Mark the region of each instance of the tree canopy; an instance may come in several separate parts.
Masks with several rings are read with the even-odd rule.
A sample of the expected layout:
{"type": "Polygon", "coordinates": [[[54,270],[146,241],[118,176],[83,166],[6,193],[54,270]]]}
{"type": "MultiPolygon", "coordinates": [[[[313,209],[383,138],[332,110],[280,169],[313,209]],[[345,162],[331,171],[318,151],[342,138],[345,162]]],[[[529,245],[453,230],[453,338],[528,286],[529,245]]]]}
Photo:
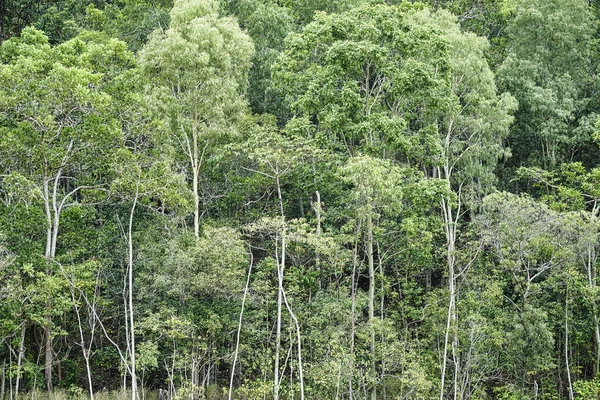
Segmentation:
{"type": "Polygon", "coordinates": [[[600,111],[598,71],[599,5],[595,0],[432,0],[414,1],[136,0],[0,0],[0,400],[73,398],[190,399],[313,399],[568,400],[597,398],[600,393],[600,258],[600,111]]]}

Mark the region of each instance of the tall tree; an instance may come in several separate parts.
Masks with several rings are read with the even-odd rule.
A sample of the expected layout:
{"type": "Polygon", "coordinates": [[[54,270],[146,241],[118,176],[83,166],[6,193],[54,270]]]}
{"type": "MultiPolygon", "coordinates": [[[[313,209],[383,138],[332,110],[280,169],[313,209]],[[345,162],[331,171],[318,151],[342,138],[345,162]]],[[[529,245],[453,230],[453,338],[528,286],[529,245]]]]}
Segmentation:
{"type": "Polygon", "coordinates": [[[234,120],[244,109],[245,102],[242,96],[246,88],[248,71],[253,51],[252,42],[233,19],[220,17],[218,13],[218,2],[211,0],[178,0],[171,11],[171,24],[167,30],[156,30],[140,53],[140,65],[154,88],[158,107],[166,118],[170,118],[171,134],[173,140],[189,161],[188,166],[191,170],[192,190],[194,197],[194,234],[198,239],[200,235],[200,171],[210,146],[219,142],[224,134],[231,129],[234,120]]]}
{"type": "MultiPolygon", "coordinates": [[[[103,78],[110,78],[97,68],[93,56],[96,51],[113,56],[115,71],[127,69],[133,58],[116,42],[94,43],[93,38],[77,38],[57,47],[51,47],[46,36],[32,28],[26,28],[20,37],[5,41],[0,49],[0,79],[1,109],[0,126],[3,136],[0,146],[0,151],[3,155],[2,166],[7,173],[4,177],[5,181],[19,182],[26,190],[22,195],[37,197],[44,212],[45,220],[40,222],[46,229],[44,257],[46,261],[42,271],[52,277],[59,243],[61,216],[66,209],[86,202],[87,196],[93,204],[106,195],[99,194],[107,190],[108,169],[114,159],[115,150],[122,147],[122,138],[117,122],[110,113],[111,98],[103,89],[103,78]]],[[[51,390],[53,357],[52,340],[52,295],[47,300],[48,317],[44,323],[45,337],[45,373],[47,389],[51,390]]]]}
{"type": "Polygon", "coordinates": [[[342,14],[317,13],[314,20],[299,33],[288,36],[285,51],[275,69],[275,77],[281,90],[288,96],[295,118],[313,126],[316,136],[326,138],[330,147],[353,156],[359,151],[388,158],[430,165],[425,159],[437,151],[436,144],[432,139],[437,119],[449,105],[450,93],[448,47],[439,30],[420,23],[410,16],[424,7],[405,3],[399,7],[380,4],[363,4],[342,14]]]}
{"type": "Polygon", "coordinates": [[[450,49],[451,88],[450,107],[440,120],[438,128],[439,163],[432,168],[431,177],[441,179],[446,185],[447,189],[440,202],[446,239],[446,255],[448,278],[449,299],[447,323],[443,351],[440,400],[444,398],[448,346],[451,331],[451,350],[454,369],[454,399],[462,392],[458,386],[461,379],[458,360],[459,356],[457,318],[458,277],[465,273],[468,265],[458,265],[457,259],[460,225],[463,218],[481,198],[493,190],[495,183],[494,171],[497,161],[508,153],[503,146],[503,141],[507,136],[513,119],[510,114],[516,107],[516,100],[508,94],[499,95],[494,80],[494,76],[485,58],[485,52],[488,47],[487,40],[474,34],[461,32],[455,18],[446,12],[440,11],[431,18],[424,13],[416,18],[425,18],[422,23],[434,22],[444,30],[450,49]]]}

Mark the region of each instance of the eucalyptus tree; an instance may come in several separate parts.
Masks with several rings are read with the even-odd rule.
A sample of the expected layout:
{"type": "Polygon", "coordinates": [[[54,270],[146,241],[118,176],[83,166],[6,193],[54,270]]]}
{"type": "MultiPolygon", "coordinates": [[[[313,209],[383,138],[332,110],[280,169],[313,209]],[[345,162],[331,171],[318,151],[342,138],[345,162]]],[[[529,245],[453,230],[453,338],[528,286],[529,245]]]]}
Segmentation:
{"type": "Polygon", "coordinates": [[[276,263],[278,288],[277,293],[276,336],[275,342],[273,395],[275,399],[280,399],[280,352],[282,337],[282,312],[284,304],[294,324],[296,333],[296,345],[301,399],[305,399],[304,374],[302,352],[302,341],[300,323],[291,305],[291,299],[287,294],[284,285],[284,275],[287,268],[288,246],[294,239],[294,235],[289,232],[291,223],[286,215],[284,194],[283,190],[284,180],[297,169],[302,169],[302,164],[309,160],[313,160],[323,157],[323,152],[316,147],[312,139],[303,137],[292,126],[287,132],[279,132],[272,119],[265,117],[258,120],[262,123],[255,127],[247,141],[243,143],[244,149],[243,153],[251,162],[248,167],[243,167],[247,171],[266,178],[268,185],[274,187],[276,194],[275,217],[267,217],[254,224],[254,230],[266,230],[275,234],[275,250],[274,259],[276,263]]]}
{"type": "MultiPolygon", "coordinates": [[[[113,116],[121,122],[120,126],[125,146],[117,153],[110,189],[114,199],[118,199],[120,203],[116,215],[126,247],[123,257],[126,267],[124,273],[123,302],[125,310],[125,328],[128,359],[125,367],[131,378],[132,399],[139,398],[136,352],[136,338],[140,336],[135,321],[143,308],[134,303],[137,293],[142,291],[141,285],[134,283],[142,277],[137,264],[139,259],[143,259],[143,247],[138,240],[140,228],[135,227],[146,224],[158,215],[171,216],[176,213],[189,211],[191,203],[184,176],[175,170],[174,150],[161,139],[166,131],[165,123],[159,120],[143,91],[143,80],[139,68],[134,68],[119,76],[107,86],[107,91],[112,94],[114,102],[113,116]],[[119,209],[125,209],[125,223],[121,223],[121,218],[118,214],[119,209]]],[[[146,356],[143,362],[148,363],[148,347],[142,347],[141,355],[146,356]]]]}
{"type": "MultiPolygon", "coordinates": [[[[353,157],[341,168],[340,172],[344,181],[353,185],[354,188],[352,198],[355,203],[356,223],[357,228],[357,236],[364,236],[368,269],[369,286],[368,291],[368,319],[370,335],[370,395],[373,400],[378,396],[376,389],[378,380],[376,350],[375,314],[376,256],[381,263],[382,255],[374,252],[375,236],[378,220],[386,214],[391,217],[398,215],[402,209],[402,189],[411,180],[418,179],[418,175],[414,178],[414,171],[409,168],[404,169],[393,165],[387,160],[374,159],[369,157],[353,157]]],[[[383,271],[381,264],[378,270],[383,271]]]]}
{"type": "Polygon", "coordinates": [[[527,168],[523,167],[517,170],[517,177],[523,182],[528,182],[534,186],[528,191],[537,197],[551,209],[565,213],[564,219],[565,231],[570,232],[568,247],[572,249],[573,262],[579,266],[579,271],[587,280],[587,290],[583,297],[592,296],[589,303],[593,317],[593,335],[595,339],[595,361],[592,369],[595,375],[600,369],[600,321],[597,302],[592,300],[597,289],[597,271],[598,251],[600,243],[598,233],[600,229],[598,215],[600,211],[600,168],[587,169],[581,162],[560,164],[554,171],[547,171],[539,168],[531,167],[527,168]]]}
{"type": "Polygon", "coordinates": [[[200,235],[200,171],[212,145],[220,142],[225,134],[232,129],[233,122],[245,109],[244,93],[253,50],[252,42],[233,18],[219,16],[217,2],[213,0],[196,0],[190,1],[178,0],[170,13],[170,27],[165,30],[159,29],[154,32],[140,54],[140,65],[154,90],[157,107],[170,122],[171,138],[189,161],[188,166],[191,170],[194,201],[194,233],[197,239],[200,235]]]}
{"type": "MultiPolygon", "coordinates": [[[[118,41],[103,41],[96,37],[83,36],[56,47],[50,46],[47,36],[32,28],[26,28],[20,37],[5,41],[0,48],[0,107],[3,111],[0,118],[2,165],[4,172],[3,185],[12,188],[11,192],[21,201],[33,201],[42,208],[45,219],[38,223],[46,229],[43,259],[39,259],[36,267],[51,280],[55,267],[52,261],[58,256],[61,217],[66,209],[97,203],[107,198],[111,167],[117,150],[123,146],[119,122],[111,114],[111,97],[104,89],[104,83],[114,76],[99,67],[97,55],[102,54],[111,56],[112,74],[117,74],[131,66],[133,58],[118,41]]],[[[60,311],[60,307],[51,306],[59,298],[48,293],[46,301],[47,316],[43,325],[45,333],[45,373],[47,389],[51,390],[53,357],[52,340],[52,314],[60,311]]]]}
{"type": "Polygon", "coordinates": [[[516,107],[516,100],[508,94],[499,95],[494,80],[494,76],[486,60],[485,52],[489,45],[486,39],[471,33],[461,33],[455,18],[442,10],[434,15],[416,14],[425,23],[434,22],[443,29],[450,48],[451,94],[449,100],[451,105],[439,120],[437,142],[441,151],[430,175],[441,180],[447,185],[446,194],[442,194],[440,206],[444,223],[449,291],[448,317],[443,352],[440,400],[444,397],[444,387],[449,335],[452,331],[452,356],[454,367],[454,396],[462,392],[459,387],[460,375],[458,359],[458,332],[455,326],[458,315],[456,300],[458,295],[457,278],[464,274],[471,262],[457,265],[457,244],[462,217],[474,207],[484,195],[492,191],[495,183],[494,171],[499,159],[508,156],[509,152],[503,146],[503,141],[507,136],[513,119],[511,113],[516,107]]]}

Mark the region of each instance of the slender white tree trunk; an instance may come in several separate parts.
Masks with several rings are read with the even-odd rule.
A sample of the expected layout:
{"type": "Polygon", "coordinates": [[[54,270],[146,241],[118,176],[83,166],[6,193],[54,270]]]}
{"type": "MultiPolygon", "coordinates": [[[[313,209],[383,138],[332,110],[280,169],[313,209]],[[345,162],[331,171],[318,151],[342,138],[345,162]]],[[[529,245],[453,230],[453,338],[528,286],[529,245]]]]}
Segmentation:
{"type": "MultiPolygon", "coordinates": [[[[282,266],[278,261],[277,264],[278,286],[277,308],[276,323],[276,342],[274,366],[274,385],[273,392],[274,400],[279,400],[279,388],[280,384],[279,379],[280,358],[281,336],[281,322],[283,299],[281,288],[283,283],[283,271],[281,270],[282,266]]],[[[278,238],[275,240],[278,241],[278,238]]]]}
{"type": "Polygon", "coordinates": [[[567,283],[567,287],[565,301],[565,345],[564,343],[565,351],[565,363],[568,381],[569,389],[569,399],[574,400],[574,395],[572,383],[570,366],[569,361],[569,339],[568,316],[568,281],[567,283]]]}
{"type": "Polygon", "coordinates": [[[444,398],[447,361],[449,344],[451,347],[455,366],[454,377],[455,384],[454,397],[456,400],[457,394],[456,382],[458,378],[458,365],[456,355],[458,340],[457,333],[455,328],[456,320],[456,288],[455,265],[455,250],[456,230],[452,209],[446,198],[443,198],[441,203],[443,211],[445,230],[447,242],[447,259],[448,275],[449,301],[443,351],[442,362],[440,400],[444,398]],[[452,338],[449,337],[452,331],[452,338]],[[450,340],[452,340],[452,344],[450,345],[450,340]]]}
{"type": "Polygon", "coordinates": [[[242,320],[245,306],[246,299],[249,288],[250,279],[253,266],[253,255],[251,251],[249,252],[250,258],[250,263],[246,283],[242,300],[242,303],[239,317],[237,334],[236,337],[236,344],[233,363],[231,372],[229,389],[228,396],[228,400],[232,400],[233,383],[235,374],[235,370],[238,357],[240,338],[242,324],[242,320]]]}
{"type": "Polygon", "coordinates": [[[132,400],[138,400],[139,396],[138,394],[136,370],[135,349],[135,334],[134,323],[133,300],[133,242],[132,231],[133,219],[139,195],[139,179],[133,203],[130,212],[127,236],[128,240],[128,296],[129,326],[130,358],[130,364],[132,400]]]}
{"type": "Polygon", "coordinates": [[[351,370],[348,375],[349,395],[349,400],[352,400],[354,395],[353,393],[352,380],[353,372],[355,367],[354,362],[355,331],[356,329],[356,291],[357,287],[356,272],[358,265],[358,250],[361,234],[361,222],[359,219],[355,231],[355,243],[353,253],[353,262],[351,295],[352,299],[351,308],[351,324],[350,347],[351,370]]]}
{"type": "Polygon", "coordinates": [[[15,386],[15,398],[18,397],[19,391],[20,380],[22,364],[23,362],[25,348],[24,350],[25,335],[26,329],[24,322],[22,327],[21,334],[21,341],[19,347],[18,357],[17,362],[17,372],[15,386]]]}
{"type": "MultiPolygon", "coordinates": [[[[279,373],[281,338],[281,323],[283,300],[283,295],[282,291],[283,285],[283,276],[285,265],[285,254],[283,249],[282,252],[281,261],[276,254],[277,262],[278,288],[276,327],[276,344],[275,355],[274,378],[274,400],[279,400],[279,394],[280,382],[279,373]]],[[[285,218],[283,208],[282,194],[280,185],[278,171],[276,171],[276,182],[277,186],[280,211],[282,225],[285,224],[285,218]]],[[[279,239],[279,233],[276,238],[276,253],[279,239]]],[[[284,229],[282,226],[282,237],[284,229]]]]}
{"type": "Polygon", "coordinates": [[[194,111],[193,120],[192,134],[193,138],[193,158],[192,162],[193,180],[194,210],[194,234],[197,240],[199,237],[199,222],[200,216],[199,201],[199,171],[200,165],[198,146],[198,124],[196,111],[194,111]]]}
{"type": "Polygon", "coordinates": [[[370,351],[371,355],[370,370],[371,385],[370,396],[371,400],[376,400],[377,393],[376,388],[376,343],[374,323],[375,307],[374,308],[375,294],[375,277],[374,258],[373,243],[374,239],[373,230],[372,211],[370,206],[367,215],[367,253],[369,276],[368,305],[368,314],[371,340],[370,343],[370,351]]]}
{"type": "MultiPolygon", "coordinates": [[[[301,400],[304,400],[304,384],[303,367],[302,358],[301,335],[300,326],[298,320],[289,303],[284,289],[282,283],[283,283],[283,279],[280,280],[281,284],[280,289],[284,302],[289,313],[291,317],[294,322],[297,335],[297,347],[298,361],[299,369],[298,367],[299,375],[301,396],[301,400]]],[[[285,231],[285,226],[282,239],[282,248],[281,253],[282,265],[281,269],[283,278],[283,269],[285,257],[286,246],[285,231]]]]}
{"type": "MultiPolygon", "coordinates": [[[[596,374],[600,372],[600,324],[597,307],[594,300],[593,305],[594,329],[596,357],[594,368],[594,373],[596,374]]],[[[588,279],[588,283],[590,287],[594,292],[596,287],[596,277],[594,265],[595,263],[595,259],[594,248],[589,245],[588,250],[586,266],[588,279]]]]}

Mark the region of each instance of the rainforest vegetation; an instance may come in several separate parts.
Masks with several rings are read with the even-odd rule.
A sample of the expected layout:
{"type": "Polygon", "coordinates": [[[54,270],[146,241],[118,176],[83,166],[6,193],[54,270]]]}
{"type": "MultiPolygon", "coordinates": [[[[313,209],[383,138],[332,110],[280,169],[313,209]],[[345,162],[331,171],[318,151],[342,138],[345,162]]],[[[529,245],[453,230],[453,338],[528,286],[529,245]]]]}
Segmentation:
{"type": "Polygon", "coordinates": [[[0,0],[0,399],[316,399],[563,400],[600,399],[600,3],[593,0],[174,0],[0,0]]]}

